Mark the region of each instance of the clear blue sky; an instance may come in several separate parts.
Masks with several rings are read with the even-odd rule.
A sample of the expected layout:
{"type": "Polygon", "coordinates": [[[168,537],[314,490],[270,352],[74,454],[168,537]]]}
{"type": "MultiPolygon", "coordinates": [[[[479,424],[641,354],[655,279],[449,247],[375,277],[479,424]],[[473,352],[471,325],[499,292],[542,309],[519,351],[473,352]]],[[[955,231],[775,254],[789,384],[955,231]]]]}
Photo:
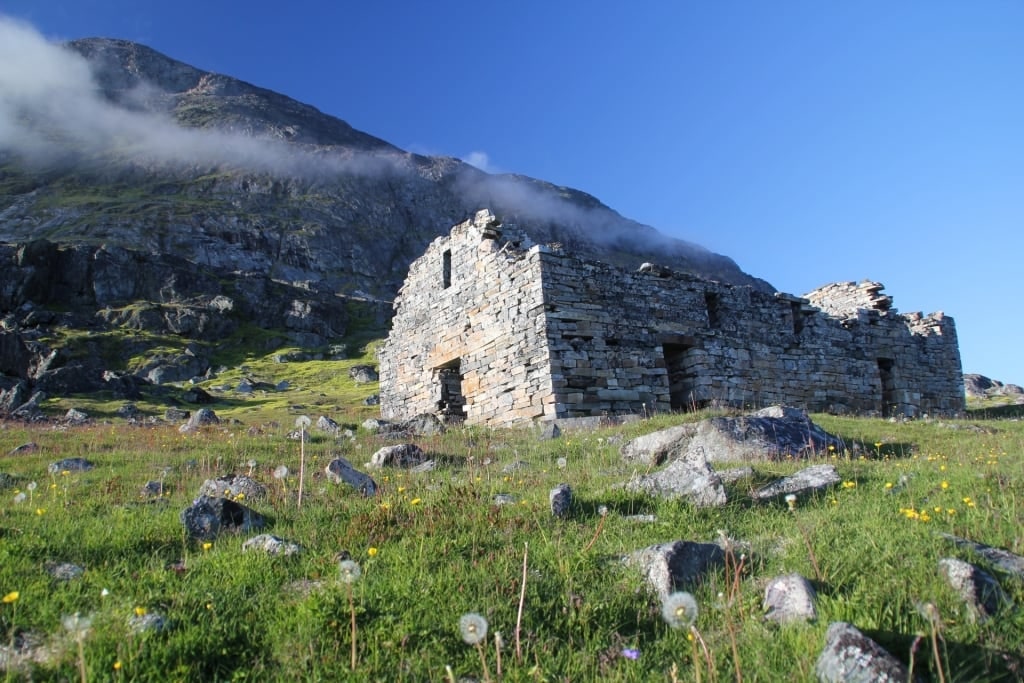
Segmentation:
{"type": "Polygon", "coordinates": [[[100,0],[0,0],[0,13],[26,21],[51,40],[98,36],[133,39],[202,69],[224,73],[294,97],[409,151],[456,156],[493,170],[521,173],[587,191],[626,216],[733,257],[743,269],[797,295],[831,281],[871,279],[883,282],[901,312],[942,310],[956,318],[965,370],[1024,385],[1024,313],[1019,285],[1024,251],[1024,3],[1015,1],[701,2],[469,2],[320,2],[100,0]]]}

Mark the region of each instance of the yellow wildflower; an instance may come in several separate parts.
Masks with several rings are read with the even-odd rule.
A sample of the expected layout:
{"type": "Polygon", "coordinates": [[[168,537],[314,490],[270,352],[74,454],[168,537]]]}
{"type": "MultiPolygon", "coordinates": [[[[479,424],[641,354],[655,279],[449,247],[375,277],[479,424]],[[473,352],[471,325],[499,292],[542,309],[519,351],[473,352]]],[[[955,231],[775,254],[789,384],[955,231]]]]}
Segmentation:
{"type": "Polygon", "coordinates": [[[943,490],[948,489],[949,485],[948,481],[943,480],[940,485],[943,490]]]}
{"type": "Polygon", "coordinates": [[[378,549],[375,547],[371,546],[368,550],[368,556],[371,557],[375,557],[378,553],[378,549]]]}
{"type": "Polygon", "coordinates": [[[16,591],[12,591],[2,597],[2,603],[7,604],[13,603],[17,601],[20,596],[20,592],[16,591]]]}
{"type": "Polygon", "coordinates": [[[136,606],[134,609],[134,613],[140,617],[145,616],[147,612],[147,608],[140,606],[136,606]]]}
{"type": "Polygon", "coordinates": [[[412,506],[418,505],[422,503],[421,499],[417,497],[418,498],[414,498],[410,501],[410,505],[414,505],[412,506]]]}
{"type": "Polygon", "coordinates": [[[205,542],[202,544],[202,548],[205,552],[206,551],[210,550],[212,547],[212,543],[210,542],[205,542]]]}
{"type": "Polygon", "coordinates": [[[116,671],[120,671],[122,667],[122,663],[118,660],[119,661],[115,661],[113,665],[113,669],[116,671]]]}

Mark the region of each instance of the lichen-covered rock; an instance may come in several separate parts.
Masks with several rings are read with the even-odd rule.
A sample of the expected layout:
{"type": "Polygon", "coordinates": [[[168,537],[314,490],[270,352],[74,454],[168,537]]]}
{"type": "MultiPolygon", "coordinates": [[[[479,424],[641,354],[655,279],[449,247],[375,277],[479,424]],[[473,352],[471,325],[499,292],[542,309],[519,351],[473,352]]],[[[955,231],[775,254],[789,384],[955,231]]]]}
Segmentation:
{"type": "Polygon", "coordinates": [[[259,550],[271,555],[277,555],[290,556],[299,554],[301,551],[301,546],[293,542],[285,540],[271,534],[260,534],[249,539],[242,544],[242,551],[259,550]]]}
{"type": "Polygon", "coordinates": [[[815,670],[819,681],[823,683],[906,683],[909,679],[909,673],[906,667],[898,660],[876,643],[850,624],[842,622],[832,622],[827,630],[825,646],[816,662],[815,670]]]}

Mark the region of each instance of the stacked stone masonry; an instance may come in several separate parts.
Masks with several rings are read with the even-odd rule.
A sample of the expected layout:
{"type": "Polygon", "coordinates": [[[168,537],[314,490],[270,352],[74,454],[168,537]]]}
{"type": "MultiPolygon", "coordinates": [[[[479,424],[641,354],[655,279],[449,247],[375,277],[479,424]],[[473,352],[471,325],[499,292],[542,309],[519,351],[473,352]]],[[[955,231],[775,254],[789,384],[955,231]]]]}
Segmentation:
{"type": "Polygon", "coordinates": [[[379,355],[382,417],[402,420],[424,411],[475,424],[505,426],[528,421],[690,409],[711,405],[749,407],[783,403],[817,411],[907,415],[956,413],[964,409],[964,388],[954,321],[940,313],[898,315],[880,283],[835,283],[801,297],[718,283],[645,263],[637,272],[571,257],[556,247],[532,245],[524,234],[499,223],[486,209],[434,242],[414,264],[395,303],[393,328],[379,355]]]}

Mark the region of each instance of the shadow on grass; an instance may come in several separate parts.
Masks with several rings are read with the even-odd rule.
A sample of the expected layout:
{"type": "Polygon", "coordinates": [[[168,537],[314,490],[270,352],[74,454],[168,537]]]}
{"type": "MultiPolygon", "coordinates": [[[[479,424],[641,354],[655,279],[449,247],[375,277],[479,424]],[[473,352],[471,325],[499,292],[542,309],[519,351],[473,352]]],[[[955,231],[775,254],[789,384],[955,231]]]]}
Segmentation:
{"type": "Polygon", "coordinates": [[[1024,417],[1024,405],[1004,405],[970,409],[966,410],[967,418],[972,419],[986,420],[991,419],[1018,419],[1024,417]]]}
{"type": "Polygon", "coordinates": [[[985,681],[989,683],[1018,682],[1024,679],[1024,660],[1021,656],[1006,652],[1000,652],[975,645],[955,642],[944,638],[938,639],[937,646],[944,669],[941,680],[937,667],[932,641],[929,636],[910,635],[888,631],[876,631],[864,630],[864,634],[875,641],[912,670],[915,680],[930,681],[946,680],[965,681],[985,681]]]}

